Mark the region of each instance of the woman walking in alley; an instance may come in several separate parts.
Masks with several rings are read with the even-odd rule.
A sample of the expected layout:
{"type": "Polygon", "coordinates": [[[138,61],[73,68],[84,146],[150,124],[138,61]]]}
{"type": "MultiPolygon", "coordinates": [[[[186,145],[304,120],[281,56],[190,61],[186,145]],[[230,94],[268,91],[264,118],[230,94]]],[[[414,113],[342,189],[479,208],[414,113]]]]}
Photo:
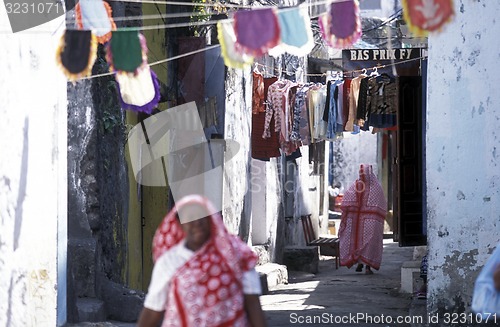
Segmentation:
{"type": "Polygon", "coordinates": [[[139,318],[138,327],[157,326],[163,318],[162,326],[265,326],[265,319],[259,300],[261,289],[258,273],[254,269],[257,259],[251,249],[236,236],[228,233],[219,214],[210,214],[216,211],[207,199],[193,194],[180,200],[159,226],[153,240],[153,257],[155,264],[144,307],[139,318]]]}
{"type": "Polygon", "coordinates": [[[371,165],[361,164],[359,172],[359,178],[355,181],[344,195],[341,206],[342,213],[340,226],[339,230],[340,264],[349,268],[358,263],[356,271],[362,271],[363,265],[366,265],[365,274],[373,274],[372,268],[379,270],[382,258],[384,221],[387,210],[387,204],[382,188],[373,171],[371,165]]]}

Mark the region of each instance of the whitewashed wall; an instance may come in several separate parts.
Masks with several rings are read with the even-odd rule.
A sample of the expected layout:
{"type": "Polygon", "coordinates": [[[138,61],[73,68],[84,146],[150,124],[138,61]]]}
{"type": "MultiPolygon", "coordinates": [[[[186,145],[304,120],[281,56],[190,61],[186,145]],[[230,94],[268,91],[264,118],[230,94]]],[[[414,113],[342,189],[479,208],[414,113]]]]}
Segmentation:
{"type": "Polygon", "coordinates": [[[239,143],[240,149],[232,159],[225,162],[224,173],[224,181],[225,187],[223,191],[223,198],[224,216],[225,224],[232,233],[239,234],[240,228],[248,228],[245,226],[250,226],[251,208],[250,175],[251,104],[251,76],[248,69],[245,71],[237,69],[233,69],[228,72],[226,80],[226,106],[225,115],[224,138],[233,140],[239,143]]]}
{"type": "Polygon", "coordinates": [[[469,311],[475,278],[500,238],[500,93],[498,89],[500,82],[500,53],[498,49],[500,6],[499,1],[461,0],[454,1],[456,17],[440,34],[429,36],[429,60],[426,158],[428,220],[429,281],[428,311],[453,312],[469,311]]]}
{"type": "Polygon", "coordinates": [[[338,139],[334,141],[333,149],[334,153],[334,185],[339,183],[341,193],[345,193],[356,180],[359,176],[359,168],[361,164],[371,164],[374,172],[377,174],[378,170],[377,157],[377,153],[379,152],[377,144],[377,134],[373,134],[368,131],[363,131],[358,134],[352,134],[349,132],[344,132],[344,138],[338,139]]]}
{"type": "Polygon", "coordinates": [[[58,19],[29,31],[12,34],[4,6],[0,6],[0,43],[2,47],[0,54],[0,170],[0,291],[0,326],[55,326],[65,324],[66,314],[66,255],[66,205],[67,201],[66,182],[66,81],[55,64],[55,51],[61,31],[52,35],[58,26],[64,27],[63,21],[58,19]]]}

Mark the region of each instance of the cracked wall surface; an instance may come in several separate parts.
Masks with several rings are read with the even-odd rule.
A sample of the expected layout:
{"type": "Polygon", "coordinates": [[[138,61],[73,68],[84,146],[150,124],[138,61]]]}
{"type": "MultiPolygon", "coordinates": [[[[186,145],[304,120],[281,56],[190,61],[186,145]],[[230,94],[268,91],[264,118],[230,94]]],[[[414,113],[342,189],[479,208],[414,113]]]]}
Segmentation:
{"type": "Polygon", "coordinates": [[[482,267],[500,239],[500,166],[499,150],[500,146],[500,94],[498,90],[500,79],[498,41],[500,6],[497,1],[473,0],[454,1],[455,17],[441,32],[429,36],[429,70],[427,96],[426,156],[429,272],[428,312],[470,312],[474,282],[482,267]]]}
{"type": "Polygon", "coordinates": [[[66,80],[56,65],[55,54],[62,30],[57,28],[64,23],[61,18],[21,33],[12,34],[4,6],[0,6],[0,41],[3,47],[0,57],[0,134],[0,291],[0,326],[58,326],[65,322],[65,304],[66,282],[65,278],[66,248],[66,128],[66,80]]]}

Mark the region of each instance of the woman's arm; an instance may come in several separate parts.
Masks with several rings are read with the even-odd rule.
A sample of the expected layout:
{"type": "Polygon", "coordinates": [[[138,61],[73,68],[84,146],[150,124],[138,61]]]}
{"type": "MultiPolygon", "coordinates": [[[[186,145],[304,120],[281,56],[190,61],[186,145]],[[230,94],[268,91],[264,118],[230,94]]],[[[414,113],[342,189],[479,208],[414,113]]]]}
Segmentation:
{"type": "Polygon", "coordinates": [[[159,326],[159,325],[162,320],[164,313],[165,312],[160,312],[152,310],[147,308],[143,308],[138,321],[138,327],[155,327],[159,326]]]}
{"type": "Polygon", "coordinates": [[[244,294],[244,304],[247,315],[251,326],[254,327],[267,327],[265,316],[260,303],[259,295],[255,294],[244,294]]]}

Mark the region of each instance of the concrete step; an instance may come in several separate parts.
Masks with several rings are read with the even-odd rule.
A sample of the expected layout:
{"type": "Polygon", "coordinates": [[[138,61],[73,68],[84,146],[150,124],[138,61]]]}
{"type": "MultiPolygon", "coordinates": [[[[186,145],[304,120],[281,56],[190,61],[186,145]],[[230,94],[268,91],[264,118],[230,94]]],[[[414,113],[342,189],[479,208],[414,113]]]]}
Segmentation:
{"type": "Polygon", "coordinates": [[[262,294],[268,294],[269,291],[275,289],[279,285],[288,283],[288,271],[286,266],[274,263],[267,263],[262,265],[256,266],[256,271],[260,274],[261,280],[262,290],[262,294]]]}
{"type": "Polygon", "coordinates": [[[80,322],[101,322],[106,320],[106,314],[104,306],[104,302],[98,299],[94,298],[78,298],[76,304],[78,312],[80,322]]]}
{"type": "Polygon", "coordinates": [[[421,261],[417,260],[411,261],[406,261],[402,263],[401,270],[401,287],[400,292],[405,293],[412,293],[416,291],[420,277],[420,269],[421,261]]]}

